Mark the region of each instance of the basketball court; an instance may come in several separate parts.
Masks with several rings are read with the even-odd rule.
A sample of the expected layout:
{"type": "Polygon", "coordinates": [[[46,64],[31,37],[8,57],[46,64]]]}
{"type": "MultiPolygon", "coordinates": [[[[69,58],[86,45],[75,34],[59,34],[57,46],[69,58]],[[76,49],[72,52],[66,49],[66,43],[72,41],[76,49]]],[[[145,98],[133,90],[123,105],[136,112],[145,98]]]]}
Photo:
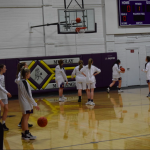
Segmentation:
{"type": "Polygon", "coordinates": [[[43,97],[35,99],[42,110],[38,111],[34,110],[34,114],[30,117],[29,122],[33,124],[33,127],[31,128],[31,132],[38,137],[35,141],[26,141],[20,139],[20,135],[21,129],[17,127],[17,124],[20,120],[21,114],[19,106],[18,100],[14,100],[10,101],[9,106],[10,110],[9,112],[7,121],[11,130],[9,132],[5,132],[4,137],[4,149],[47,149],[119,149],[150,149],[149,139],[150,141],[150,100],[144,96],[147,93],[146,88],[138,88],[134,89],[125,89],[123,94],[118,94],[115,90],[108,94],[105,92],[95,92],[95,106],[85,106],[86,99],[86,95],[84,94],[82,99],[82,103],[80,104],[77,102],[78,98],[75,94],[68,94],[66,103],[58,102],[58,98],[56,96],[52,97],[43,97]],[[48,120],[48,124],[46,127],[42,128],[37,125],[37,119],[41,116],[45,116],[48,120]]]}
{"type": "Polygon", "coordinates": [[[7,117],[0,118],[0,150],[38,150],[61,149],[141,149],[150,149],[150,18],[150,0],[31,0],[0,0],[0,109],[0,116],[2,115],[3,110],[7,111],[7,97],[11,97],[8,103],[8,113],[7,117]],[[5,103],[5,107],[1,108],[3,100],[5,103]],[[76,74],[72,72],[78,67],[76,74]],[[32,126],[28,130],[27,123],[32,126]],[[82,76],[78,82],[77,77],[82,76]],[[22,121],[22,128],[18,126],[21,125],[20,121],[22,121]],[[81,91],[87,89],[84,91],[81,95],[81,91]],[[87,68],[87,72],[83,69],[87,68]],[[93,91],[95,87],[95,94],[93,91]],[[34,108],[32,112],[32,105],[34,108]],[[116,80],[119,84],[115,83],[116,80]]]}

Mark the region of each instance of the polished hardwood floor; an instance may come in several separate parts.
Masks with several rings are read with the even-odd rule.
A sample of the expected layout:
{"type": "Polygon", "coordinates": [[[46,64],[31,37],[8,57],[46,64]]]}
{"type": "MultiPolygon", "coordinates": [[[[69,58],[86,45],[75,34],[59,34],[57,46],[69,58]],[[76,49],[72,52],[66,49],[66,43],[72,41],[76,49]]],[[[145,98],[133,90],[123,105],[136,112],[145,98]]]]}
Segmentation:
{"type": "Polygon", "coordinates": [[[10,150],[11,149],[29,150],[38,149],[150,149],[150,99],[145,96],[148,94],[148,88],[137,88],[135,89],[125,89],[123,94],[118,94],[117,91],[112,91],[108,94],[105,92],[96,92],[94,100],[96,104],[95,106],[86,106],[85,104],[87,99],[85,94],[83,94],[82,103],[77,102],[78,98],[76,94],[66,95],[67,99],[66,103],[60,102],[59,104],[57,96],[51,97],[35,98],[41,110],[40,111],[34,110],[34,114],[30,116],[29,122],[33,124],[33,128],[30,128],[30,132],[38,138],[32,141],[26,141],[21,139],[21,129],[17,126],[19,122],[21,117],[21,113],[19,105],[18,100],[13,100],[9,101],[9,112],[8,117],[6,123],[10,130],[4,133],[4,149],[10,150]],[[48,120],[48,124],[46,127],[42,128],[37,125],[37,119],[42,116],[46,117],[48,120]]]}

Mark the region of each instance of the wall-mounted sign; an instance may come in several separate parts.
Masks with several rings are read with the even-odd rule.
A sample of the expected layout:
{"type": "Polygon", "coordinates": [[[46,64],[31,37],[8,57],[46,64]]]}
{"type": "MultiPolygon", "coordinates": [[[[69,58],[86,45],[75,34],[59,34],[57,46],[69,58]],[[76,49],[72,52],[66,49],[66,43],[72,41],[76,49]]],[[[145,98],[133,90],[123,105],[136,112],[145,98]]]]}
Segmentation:
{"type": "MultiPolygon", "coordinates": [[[[45,89],[53,89],[58,88],[56,85],[56,83],[49,83],[45,89]]],[[[68,85],[65,84],[64,88],[65,86],[66,88],[69,87],[76,87],[76,81],[75,81],[68,82],[68,85]]]]}
{"type": "Polygon", "coordinates": [[[80,59],[81,58],[62,58],[58,59],[44,59],[43,61],[48,65],[57,65],[59,60],[62,59],[64,64],[71,64],[78,63],[80,59]]]}
{"type": "MultiPolygon", "coordinates": [[[[63,63],[69,66],[64,67],[65,70],[67,70],[66,73],[68,79],[72,78],[71,77],[71,73],[78,63],[80,59],[79,56],[77,59],[77,57],[75,58],[68,58],[53,59],[49,59],[37,60],[39,61],[33,60],[23,61],[21,62],[26,62],[31,71],[31,77],[28,81],[30,85],[32,90],[39,90],[52,89],[59,88],[56,86],[55,79],[55,66],[58,65],[58,61],[61,59],[65,62],[63,63]],[[72,63],[72,66],[69,65],[71,65],[72,63]],[[69,69],[69,73],[68,71],[69,69]]],[[[65,87],[76,87],[76,82],[74,81],[69,81],[67,86],[65,83],[65,87]]]]}
{"type": "Polygon", "coordinates": [[[104,59],[106,60],[112,60],[117,59],[115,57],[109,56],[104,59]]]}

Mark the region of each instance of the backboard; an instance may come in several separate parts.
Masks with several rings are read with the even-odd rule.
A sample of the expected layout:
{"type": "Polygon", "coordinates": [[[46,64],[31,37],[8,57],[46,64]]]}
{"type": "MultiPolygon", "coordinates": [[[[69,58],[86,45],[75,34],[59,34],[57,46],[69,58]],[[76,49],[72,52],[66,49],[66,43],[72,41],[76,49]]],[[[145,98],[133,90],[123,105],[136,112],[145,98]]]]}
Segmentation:
{"type": "Polygon", "coordinates": [[[76,29],[76,28],[81,27],[86,27],[85,32],[86,33],[93,33],[97,32],[97,24],[95,22],[95,10],[91,8],[92,9],[88,8],[90,9],[58,9],[58,34],[77,34],[76,29]],[[79,23],[76,22],[76,18],[80,18],[81,20],[81,22],[79,23]]]}

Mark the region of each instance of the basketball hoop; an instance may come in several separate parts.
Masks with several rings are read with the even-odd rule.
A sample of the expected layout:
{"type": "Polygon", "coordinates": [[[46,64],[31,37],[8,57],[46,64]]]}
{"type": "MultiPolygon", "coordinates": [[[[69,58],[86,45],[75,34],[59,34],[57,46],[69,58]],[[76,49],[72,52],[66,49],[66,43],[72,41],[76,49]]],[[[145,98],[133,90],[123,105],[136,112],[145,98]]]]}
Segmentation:
{"type": "Polygon", "coordinates": [[[80,34],[84,34],[85,33],[85,29],[88,27],[77,27],[76,30],[77,33],[80,34]]]}

